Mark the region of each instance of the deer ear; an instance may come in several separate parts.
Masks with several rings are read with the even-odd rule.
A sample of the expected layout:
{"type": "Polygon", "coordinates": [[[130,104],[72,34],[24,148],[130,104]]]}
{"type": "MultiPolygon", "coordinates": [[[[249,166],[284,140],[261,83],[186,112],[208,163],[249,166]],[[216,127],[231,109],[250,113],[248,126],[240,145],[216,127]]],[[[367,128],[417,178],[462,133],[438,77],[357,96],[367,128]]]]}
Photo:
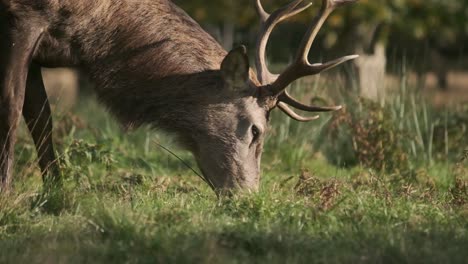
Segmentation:
{"type": "Polygon", "coordinates": [[[247,54],[246,46],[241,46],[236,48],[229,52],[227,56],[224,59],[221,65],[221,70],[222,76],[228,87],[235,89],[245,89],[245,85],[249,78],[249,62],[247,54]]]}

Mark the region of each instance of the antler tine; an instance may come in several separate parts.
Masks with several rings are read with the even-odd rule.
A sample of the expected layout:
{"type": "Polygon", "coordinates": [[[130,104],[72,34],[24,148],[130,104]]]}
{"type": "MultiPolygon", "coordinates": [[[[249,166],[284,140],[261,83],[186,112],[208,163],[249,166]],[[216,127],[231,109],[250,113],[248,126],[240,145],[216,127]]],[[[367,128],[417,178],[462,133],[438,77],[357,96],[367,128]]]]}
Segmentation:
{"type": "Polygon", "coordinates": [[[256,0],[256,5],[255,5],[257,13],[260,16],[262,23],[266,22],[266,21],[270,15],[265,11],[261,3],[261,0],[256,0]]]}
{"type": "Polygon", "coordinates": [[[347,56],[325,63],[310,64],[308,60],[308,56],[313,43],[319,31],[330,14],[338,7],[346,4],[350,4],[359,1],[357,0],[322,0],[322,6],[320,11],[309,28],[303,39],[295,59],[294,63],[289,66],[274,82],[271,86],[271,94],[280,95],[289,84],[302,77],[310,75],[314,75],[336,66],[350,60],[357,58],[359,55],[353,55],[347,56]]]}
{"type": "Polygon", "coordinates": [[[261,28],[257,42],[256,61],[257,75],[261,84],[268,84],[276,79],[276,75],[272,74],[268,69],[266,62],[266,49],[270,35],[276,25],[284,20],[293,16],[303,11],[309,7],[312,3],[303,3],[303,0],[296,0],[285,6],[275,11],[271,14],[268,14],[264,9],[261,3],[261,0],[256,0],[256,10],[261,19],[261,28]]]}
{"type": "Polygon", "coordinates": [[[290,96],[285,90],[279,97],[278,100],[279,101],[298,109],[303,111],[312,112],[325,112],[336,111],[342,109],[342,105],[336,106],[323,107],[315,106],[309,106],[301,103],[295,99],[290,96]]]}
{"type": "Polygon", "coordinates": [[[318,115],[310,117],[303,117],[296,113],[284,103],[283,102],[279,102],[277,105],[280,110],[281,110],[291,118],[297,121],[303,122],[307,122],[315,120],[316,120],[320,117],[318,115]]]}
{"type": "Polygon", "coordinates": [[[308,64],[308,55],[310,51],[312,45],[318,33],[326,20],[331,13],[337,8],[346,4],[357,2],[359,0],[322,0],[322,4],[321,9],[318,16],[314,19],[314,23],[312,23],[304,37],[301,44],[296,57],[297,62],[301,62],[307,65],[308,64]]]}

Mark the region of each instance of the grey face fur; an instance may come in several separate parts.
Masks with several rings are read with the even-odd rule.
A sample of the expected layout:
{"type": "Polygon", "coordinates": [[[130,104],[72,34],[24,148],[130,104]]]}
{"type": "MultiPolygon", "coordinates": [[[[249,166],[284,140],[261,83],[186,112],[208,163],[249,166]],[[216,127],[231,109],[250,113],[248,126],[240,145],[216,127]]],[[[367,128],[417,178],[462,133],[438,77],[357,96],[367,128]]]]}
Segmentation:
{"type": "Polygon", "coordinates": [[[199,121],[203,125],[197,126],[202,128],[199,134],[192,135],[193,145],[192,151],[205,178],[219,191],[237,189],[256,191],[258,189],[260,174],[260,162],[265,132],[267,128],[267,122],[268,108],[262,99],[258,97],[258,89],[254,83],[249,77],[249,67],[245,49],[241,47],[230,52],[224,60],[221,66],[221,72],[222,80],[219,85],[224,97],[231,97],[231,100],[224,100],[218,103],[213,103],[203,108],[198,116],[204,116],[199,121]]]}
{"type": "Polygon", "coordinates": [[[264,109],[255,102],[255,98],[250,97],[241,99],[235,104],[226,105],[220,108],[218,113],[211,116],[207,121],[207,126],[208,130],[196,137],[196,147],[194,154],[201,170],[205,177],[218,189],[228,189],[237,188],[253,190],[258,190],[260,167],[260,162],[264,136],[264,132],[267,125],[266,117],[260,113],[264,113],[264,109]]]}

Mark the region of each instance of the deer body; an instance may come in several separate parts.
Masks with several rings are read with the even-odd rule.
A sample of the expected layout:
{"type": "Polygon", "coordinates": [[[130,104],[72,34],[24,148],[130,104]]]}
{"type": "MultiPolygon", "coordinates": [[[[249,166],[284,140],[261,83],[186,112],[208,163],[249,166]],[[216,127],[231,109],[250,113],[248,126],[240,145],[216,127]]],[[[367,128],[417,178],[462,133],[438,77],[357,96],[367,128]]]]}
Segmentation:
{"type": "MultiPolygon", "coordinates": [[[[6,189],[10,183],[16,130],[21,113],[25,119],[36,144],[40,166],[47,180],[59,182],[52,141],[52,128],[50,110],[40,74],[40,67],[77,67],[88,73],[95,85],[98,97],[126,127],[134,127],[147,123],[173,133],[185,147],[193,153],[207,181],[216,190],[237,188],[254,189],[258,188],[260,160],[269,111],[277,105],[292,117],[302,121],[313,120],[300,118],[284,104],[289,104],[302,110],[317,111],[328,111],[338,109],[314,107],[307,109],[282,91],[289,83],[300,77],[312,74],[306,66],[288,68],[277,80],[271,79],[272,74],[265,74],[264,62],[257,56],[258,75],[250,70],[245,48],[236,49],[228,53],[188,15],[168,0],[82,0],[0,0],[0,109],[0,170],[1,188],[6,189]],[[300,75],[294,75],[297,69],[300,75]]],[[[259,2],[257,6],[265,27],[273,26],[278,22],[274,18],[296,13],[308,7],[297,1],[272,15],[274,21],[269,21],[259,2]]],[[[258,41],[257,54],[264,55],[264,42],[258,41]]],[[[323,0],[324,4],[346,2],[354,0],[323,0]]],[[[313,71],[319,72],[339,63],[335,62],[313,71]]],[[[268,29],[263,31],[267,34],[260,37],[264,40],[268,38],[268,29]]]]}
{"type": "MultiPolygon", "coordinates": [[[[22,2],[42,2],[43,9],[31,12],[26,17],[36,17],[42,22],[43,36],[32,61],[43,67],[62,67],[66,66],[79,67],[88,73],[94,82],[99,98],[128,126],[148,121],[146,115],[150,112],[156,115],[161,105],[161,111],[167,111],[172,99],[191,98],[190,93],[197,95],[206,91],[207,86],[200,85],[197,87],[191,79],[203,77],[200,73],[218,69],[227,52],[193,20],[171,2],[164,0],[123,1],[117,0],[95,1],[78,1],[70,0],[64,1],[38,0],[22,2]]],[[[171,108],[184,106],[180,104],[172,104],[171,108]]]]}

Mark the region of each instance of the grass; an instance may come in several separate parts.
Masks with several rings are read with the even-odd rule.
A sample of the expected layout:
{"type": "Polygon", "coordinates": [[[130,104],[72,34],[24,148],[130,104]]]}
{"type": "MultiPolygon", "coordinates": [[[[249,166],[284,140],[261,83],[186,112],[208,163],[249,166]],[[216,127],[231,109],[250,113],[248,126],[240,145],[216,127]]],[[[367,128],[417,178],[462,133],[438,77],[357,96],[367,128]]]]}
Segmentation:
{"type": "MultiPolygon", "coordinates": [[[[34,147],[23,126],[18,143],[14,191],[0,196],[0,263],[95,263],[116,262],[120,263],[191,262],[224,263],[262,262],[279,263],[350,263],[357,262],[380,263],[466,263],[468,256],[468,205],[467,162],[462,153],[450,153],[451,158],[436,159],[437,148],[431,149],[431,162],[426,162],[429,154],[423,154],[422,161],[410,155],[411,171],[390,171],[367,168],[359,165],[343,167],[331,165],[325,156],[314,147],[314,143],[321,135],[328,120],[313,124],[298,124],[275,112],[262,164],[263,174],[259,193],[218,200],[208,187],[179,161],[156,145],[156,141],[173,150],[191,165],[195,165],[189,154],[179,150],[169,137],[145,128],[129,133],[123,133],[109,115],[99,107],[94,99],[86,97],[71,112],[56,118],[56,141],[65,179],[63,191],[47,195],[41,195],[39,172],[35,165],[34,147]]],[[[411,127],[420,122],[418,111],[407,111],[417,117],[407,122],[411,127]]],[[[415,156],[424,150],[424,145],[416,147],[415,156]]],[[[415,140],[429,135],[419,131],[415,140]]],[[[391,110],[401,109],[400,104],[391,110]]]]}

